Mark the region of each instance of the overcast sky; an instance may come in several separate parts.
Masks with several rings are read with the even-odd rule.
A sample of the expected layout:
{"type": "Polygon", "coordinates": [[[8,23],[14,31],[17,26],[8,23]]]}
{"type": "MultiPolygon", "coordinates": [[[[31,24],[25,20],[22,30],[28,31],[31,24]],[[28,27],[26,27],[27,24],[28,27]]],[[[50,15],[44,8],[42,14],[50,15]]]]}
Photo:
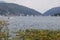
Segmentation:
{"type": "Polygon", "coordinates": [[[42,13],[43,13],[50,9],[54,7],[56,7],[60,6],[60,0],[1,0],[4,1],[14,3],[16,3],[20,5],[26,6],[30,8],[34,9],[42,13]]]}

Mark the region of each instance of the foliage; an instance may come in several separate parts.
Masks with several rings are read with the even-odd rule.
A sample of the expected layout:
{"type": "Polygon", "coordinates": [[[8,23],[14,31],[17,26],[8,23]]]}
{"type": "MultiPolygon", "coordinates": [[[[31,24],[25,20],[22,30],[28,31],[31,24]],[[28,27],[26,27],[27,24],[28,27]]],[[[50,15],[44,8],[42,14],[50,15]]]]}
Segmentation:
{"type": "Polygon", "coordinates": [[[43,30],[33,29],[29,30],[31,29],[26,29],[24,33],[25,33],[25,39],[23,40],[60,40],[60,31],[59,30],[55,31],[57,30],[43,30]]]}
{"type": "MultiPolygon", "coordinates": [[[[28,29],[24,30],[19,30],[16,35],[16,36],[13,37],[12,40],[60,40],[60,30],[45,30],[33,29],[28,29]]],[[[5,34],[0,32],[0,34],[4,34],[2,35],[0,35],[1,38],[1,36],[5,37],[5,40],[8,40],[8,37],[3,36],[5,34]]]]}
{"type": "Polygon", "coordinates": [[[5,39],[3,40],[8,40],[9,36],[9,30],[7,26],[7,22],[3,20],[0,20],[0,40],[2,40],[3,37],[5,39]],[[5,29],[3,33],[1,30],[5,25],[6,29],[5,27],[6,31],[5,29]]]}
{"type": "Polygon", "coordinates": [[[8,26],[7,25],[6,21],[2,20],[0,20],[0,32],[1,30],[4,26],[8,26]]]}

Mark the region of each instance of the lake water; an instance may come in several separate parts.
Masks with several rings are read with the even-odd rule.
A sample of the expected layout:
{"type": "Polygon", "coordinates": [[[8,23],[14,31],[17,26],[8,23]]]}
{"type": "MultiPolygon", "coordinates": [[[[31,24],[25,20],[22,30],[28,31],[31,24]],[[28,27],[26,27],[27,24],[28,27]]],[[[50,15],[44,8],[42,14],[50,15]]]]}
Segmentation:
{"type": "Polygon", "coordinates": [[[51,29],[55,30],[60,29],[60,17],[56,17],[46,16],[34,16],[36,17],[32,16],[20,16],[18,17],[0,17],[0,20],[4,20],[8,21],[9,25],[8,24],[9,29],[15,29],[13,28],[20,29],[27,29],[28,27],[28,29],[32,28],[37,29],[51,29]],[[8,20],[8,18],[9,18],[9,19],[8,20]]]}

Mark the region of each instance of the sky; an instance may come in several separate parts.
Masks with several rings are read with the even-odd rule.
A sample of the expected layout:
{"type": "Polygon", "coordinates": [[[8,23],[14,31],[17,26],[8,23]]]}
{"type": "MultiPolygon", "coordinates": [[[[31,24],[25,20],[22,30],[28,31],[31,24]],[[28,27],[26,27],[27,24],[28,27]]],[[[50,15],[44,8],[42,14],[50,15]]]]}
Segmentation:
{"type": "Polygon", "coordinates": [[[42,13],[43,13],[50,9],[54,7],[59,7],[60,5],[60,0],[0,0],[1,1],[9,2],[10,3],[14,3],[28,7],[36,10],[42,13]]]}

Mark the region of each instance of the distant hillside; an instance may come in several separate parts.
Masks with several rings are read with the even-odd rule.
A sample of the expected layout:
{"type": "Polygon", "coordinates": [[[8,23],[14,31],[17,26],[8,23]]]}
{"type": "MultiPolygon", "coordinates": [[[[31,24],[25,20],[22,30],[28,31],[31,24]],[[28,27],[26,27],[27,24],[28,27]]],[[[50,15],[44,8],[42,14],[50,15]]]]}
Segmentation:
{"type": "Polygon", "coordinates": [[[25,16],[29,15],[29,16],[33,15],[33,16],[37,15],[36,16],[40,15],[39,16],[42,14],[37,11],[33,9],[20,5],[12,3],[0,3],[0,15],[8,16],[12,15],[10,16],[21,16],[19,15],[25,16]]]}
{"type": "Polygon", "coordinates": [[[53,16],[60,16],[60,7],[57,7],[53,8],[49,10],[42,15],[46,16],[50,16],[48,15],[53,16]]]}

